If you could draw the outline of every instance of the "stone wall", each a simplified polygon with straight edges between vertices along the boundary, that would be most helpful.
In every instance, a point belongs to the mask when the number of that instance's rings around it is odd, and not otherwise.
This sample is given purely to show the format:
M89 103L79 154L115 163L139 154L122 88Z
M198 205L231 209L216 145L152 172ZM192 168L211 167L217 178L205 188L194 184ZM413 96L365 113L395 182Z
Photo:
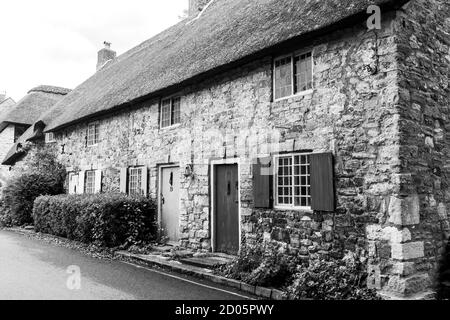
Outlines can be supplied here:
M413 0L404 6L398 13L395 23L396 42L398 49L399 73L399 99L398 108L400 115L399 125L401 144L400 154L401 166L398 178L399 186L391 200L390 205L394 210L381 218L379 226L373 226L370 233L376 241L372 244L387 255L378 255L378 266L372 270L380 275L376 287L392 293L411 296L428 290L435 279L439 261L449 237L450 173L450 128L448 124L450 113L450 91L449 87L450 61L450 2L442 0Z

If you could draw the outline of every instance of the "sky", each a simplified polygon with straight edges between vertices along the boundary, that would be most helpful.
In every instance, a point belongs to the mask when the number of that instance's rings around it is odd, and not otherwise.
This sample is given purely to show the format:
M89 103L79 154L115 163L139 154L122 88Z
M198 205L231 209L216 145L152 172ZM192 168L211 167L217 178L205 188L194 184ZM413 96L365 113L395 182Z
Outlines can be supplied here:
M163 1L133 0L16 0L1 2L0 13L0 94L6 91L6 95L18 102L30 89L39 85L53 85L73 89L96 72L97 52L103 47L103 41L112 42L111 48L119 55L139 44L178 22L188 6L188 0L167 0Z

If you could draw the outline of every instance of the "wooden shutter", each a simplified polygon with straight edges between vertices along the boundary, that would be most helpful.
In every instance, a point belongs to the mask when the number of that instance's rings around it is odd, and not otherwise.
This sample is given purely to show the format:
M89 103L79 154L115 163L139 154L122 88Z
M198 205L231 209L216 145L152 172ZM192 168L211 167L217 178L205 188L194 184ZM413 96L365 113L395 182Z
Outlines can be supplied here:
M127 192L127 184L128 172L128 168L125 167L120 169L120 192L126 194Z
M148 168L146 167L142 167L141 170L142 170L141 173L142 174L141 178L141 184L142 194L145 196L147 196L148 192Z
M78 183L78 188L77 193L80 194L84 194L84 189L85 175L85 171L81 171L79 172Z
M265 158L259 158L253 160L253 186L254 208L270 208L272 205L272 198L273 190L272 186L273 178L273 171L272 160L270 156Z
M311 191L311 206L312 210L321 211L335 211L334 179L333 168L333 158L331 153L321 153L319 154L311 154L310 157Z
M102 180L102 170L96 170L95 173L94 189L94 193L99 193L101 192Z

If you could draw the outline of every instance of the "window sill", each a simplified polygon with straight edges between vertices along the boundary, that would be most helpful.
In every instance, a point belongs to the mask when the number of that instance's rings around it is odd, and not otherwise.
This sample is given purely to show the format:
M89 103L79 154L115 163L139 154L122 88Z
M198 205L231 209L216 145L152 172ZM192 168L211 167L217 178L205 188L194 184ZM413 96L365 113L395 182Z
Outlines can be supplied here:
M180 123L166 127L160 127L160 131L168 131L172 129L175 129L181 126L181 123Z
M292 211L308 213L313 213L314 211L310 208L312 207L294 207L278 206L274 206L275 211L276 210L285 211Z
M304 96L309 95L313 93L314 89L310 89L308 90L307 90L297 93L293 95L288 96L276 99L274 99L274 102L277 102L290 99L292 98Z

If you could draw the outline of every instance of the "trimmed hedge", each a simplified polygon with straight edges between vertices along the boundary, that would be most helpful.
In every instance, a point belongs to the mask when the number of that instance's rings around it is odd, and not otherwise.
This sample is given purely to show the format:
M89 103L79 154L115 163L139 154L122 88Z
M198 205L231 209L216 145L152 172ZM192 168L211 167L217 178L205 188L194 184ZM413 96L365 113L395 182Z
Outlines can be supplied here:
M154 201L143 197L130 196L116 193L107 193L92 195L75 195L41 196L34 201L33 215L36 231L51 234L86 243L95 243L102 246L115 247L147 242L154 239L156 234L156 207Z
M38 197L44 195L56 195L64 193L64 183L66 175L65 167L59 163L51 149L40 147L29 152L22 163L16 164L13 175L7 181L2 190L3 208L0 214L0 222L4 225L14 225L19 226L33 223L32 214L34 200Z
M5 208L8 210L11 218L11 224L20 226L33 223L32 214L34 200L41 195L56 195L64 192L63 181L58 175L54 176L39 172L35 173L30 173L26 172L19 176L13 177L3 189L3 199Z

